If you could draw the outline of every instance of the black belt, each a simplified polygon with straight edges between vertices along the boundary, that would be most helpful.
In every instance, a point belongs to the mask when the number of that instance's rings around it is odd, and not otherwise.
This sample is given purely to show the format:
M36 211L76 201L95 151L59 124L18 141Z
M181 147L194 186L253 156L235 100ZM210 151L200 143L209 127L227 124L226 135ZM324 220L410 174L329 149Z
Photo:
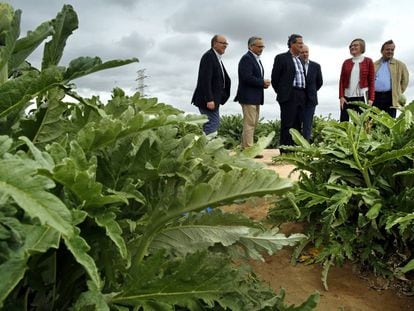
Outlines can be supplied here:
M304 88L293 86L293 88L294 90L305 91L305 88Z
M378 91L375 91L375 93L380 94L388 94L392 92L391 90L389 91L382 92Z

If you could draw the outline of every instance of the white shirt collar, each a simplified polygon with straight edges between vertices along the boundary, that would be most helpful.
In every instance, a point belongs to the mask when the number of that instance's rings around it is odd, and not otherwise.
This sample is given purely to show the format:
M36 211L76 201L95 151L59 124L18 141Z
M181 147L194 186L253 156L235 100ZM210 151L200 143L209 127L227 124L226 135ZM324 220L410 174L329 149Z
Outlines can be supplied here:
M220 54L213 48L213 50L219 60L220 61L221 61L222 55Z

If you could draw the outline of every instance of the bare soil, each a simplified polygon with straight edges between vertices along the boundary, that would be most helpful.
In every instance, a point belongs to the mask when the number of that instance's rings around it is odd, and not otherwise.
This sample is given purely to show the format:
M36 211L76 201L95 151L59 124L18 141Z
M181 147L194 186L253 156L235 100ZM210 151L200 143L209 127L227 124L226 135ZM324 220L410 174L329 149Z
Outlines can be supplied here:
M373 275L363 276L359 273L357 268L350 263L346 263L343 267L332 267L329 272L328 281L329 291L324 290L321 279L321 267L317 264L307 264L299 263L294 265L290 263L292 250L286 247L274 255L265 257L265 262L252 261L253 271L278 292L280 288L286 289L286 303L300 305L308 296L316 291L320 292L320 301L316 310L327 311L335 310L348 311L407 311L414 310L414 297L402 295L384 280ZM265 199L254 198L241 205L233 205L223 208L229 212L241 212L254 219L264 219L272 203ZM271 158L278 155L278 150L265 150L263 159L257 160L267 165L267 168L274 170L282 177L290 178L294 180L298 178L298 173L290 175L295 166L289 165L274 165ZM286 223L279 228L287 235L303 231L303 225L296 223Z

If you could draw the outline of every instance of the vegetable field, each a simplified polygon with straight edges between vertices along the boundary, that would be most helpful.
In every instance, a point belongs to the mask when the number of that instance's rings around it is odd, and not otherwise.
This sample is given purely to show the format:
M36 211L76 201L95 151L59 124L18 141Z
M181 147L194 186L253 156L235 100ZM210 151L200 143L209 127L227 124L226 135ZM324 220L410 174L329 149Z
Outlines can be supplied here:
M78 57L65 66L60 61L67 39L78 27L77 14L70 5L65 5L53 20L44 22L25 36L20 37L20 11L1 3L1 9L6 11L1 24L0 71L6 75L0 83L0 279L0 309L12 310L312 310L316 305L319 294L313 294L297 307L285 305L283 291L278 294L254 275L245 260L263 260L263 253L273 254L286 246L292 246L306 238L303 234L284 235L242 215L222 213L217 207L255 197L283 194L292 188L293 184L242 155L232 157L219 139L210 141L200 133L200 125L205 119L199 116L187 116L171 106L157 103L156 99L142 99L138 93L130 96L120 89L113 89L112 99L103 104L98 97L85 98L76 93L72 80L101 70L135 63L137 59L103 61L98 57ZM35 68L25 59L45 41L41 68ZM213 213L206 213L205 208L213 208Z
M138 63L138 58L105 61L96 56L80 56L65 64L60 63L68 40L79 26L78 16L72 6L66 4L56 16L24 35L20 34L21 11L0 2L0 310L20 310L274 310L305 311L317 309L320 294L329 288L338 297L338 275L349 274L351 263L388 281L400 280L412 292L413 248L414 104L408 105L396 120L374 109L367 109L360 115L351 112L352 122L340 124L333 120L318 120L315 141L310 145L296 131L292 132L297 144L287 156L273 158L275 162L290 162L297 170L298 182L282 177L251 159L268 145L277 146L278 121L263 124L258 131L258 142L253 149L241 152L236 146L239 133L240 117L229 117L223 124L223 138L211 139L202 134L201 127L206 118L188 114L169 105L115 88L109 101L103 103L98 96L82 97L77 93L74 80L99 71ZM36 68L26 60L37 49L43 49L42 67ZM310 265L292 266L289 261L293 251L293 259ZM327 309L348 305L334 299ZM349 282L364 293L357 280L349 278ZM301 259L311 248L316 252L306 260ZM386 306L399 308L399 301L392 305L390 297ZM265 213L260 217L252 217L252 211ZM315 279L306 288L306 277Z

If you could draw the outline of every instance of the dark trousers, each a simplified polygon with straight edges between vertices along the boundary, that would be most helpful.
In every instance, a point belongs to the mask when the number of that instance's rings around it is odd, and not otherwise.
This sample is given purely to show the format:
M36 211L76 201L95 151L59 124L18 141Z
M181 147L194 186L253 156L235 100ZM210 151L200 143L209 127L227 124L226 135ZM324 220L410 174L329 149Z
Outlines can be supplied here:
M386 92L375 92L375 99L373 103L373 106L377 107L382 110L388 113L391 117L395 118L396 116L396 109L392 107L392 93L393 92L390 91Z
M300 133L301 129L303 110L305 106L306 100L306 94L305 89L301 89L293 88L289 100L280 104L281 116L280 144L281 145L295 145L289 132L291 128L297 129ZM284 153L283 149L280 149L281 153Z
M308 141L310 141L312 132L313 120L315 110L316 106L314 105L305 105L304 110L303 108L302 125L302 134L304 138Z
M207 116L208 120L203 126L203 130L206 135L219 131L218 130L220 123L219 107L215 110L211 110L207 108L203 108L199 107L199 109L200 113Z
M363 96L361 97L345 97L347 103L344 103L344 106L340 113L340 122L350 121L349 120L349 113L348 115L347 109L351 109L356 111L360 113L362 112L360 108L356 105L352 104L352 102L365 102L365 98Z

